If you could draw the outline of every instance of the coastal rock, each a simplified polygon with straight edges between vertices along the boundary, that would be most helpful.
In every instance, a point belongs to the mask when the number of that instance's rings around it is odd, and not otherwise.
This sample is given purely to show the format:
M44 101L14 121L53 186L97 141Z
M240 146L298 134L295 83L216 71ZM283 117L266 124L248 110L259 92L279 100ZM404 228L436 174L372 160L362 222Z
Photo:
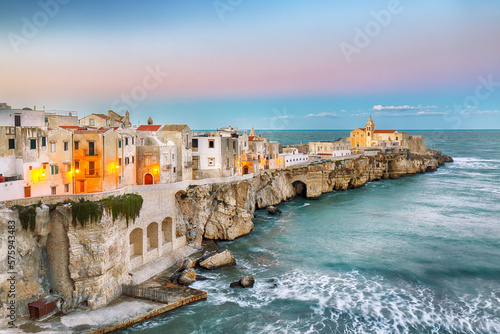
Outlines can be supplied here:
M253 287L255 283L255 279L251 276L248 276L241 278L239 281L230 283L230 288L253 288Z
M267 209L268 213L275 215L281 214L282 212L281 210L274 206L269 206Z
M181 285L183 285L187 286L195 282L196 280L196 273L194 269L193 268L189 268L191 269L184 270L180 275L178 279L178 283Z
M255 279L251 276L248 276L244 277L239 281L241 285L245 288L251 288L253 287L255 283Z
M229 250L226 250L222 252L215 255L211 256L199 263L200 266L206 269L212 270L217 269L221 269L231 267L236 265L236 261L233 255Z
M427 149L424 154L405 153L397 154L381 154L374 156L361 156L354 159L348 159L315 163L305 166L295 166L284 169L264 171L250 179L219 184L201 185L177 197L178 218L177 223L180 235L185 235L188 242L194 245L201 245L202 239L223 240L231 240L249 234L253 228L253 221L255 210L267 207L270 213L275 212L271 206L275 207L281 203L299 195L311 199L319 198L323 193L358 188L371 181L386 179L395 179L403 176L434 171L446 162L453 161L450 157L443 155L438 151Z

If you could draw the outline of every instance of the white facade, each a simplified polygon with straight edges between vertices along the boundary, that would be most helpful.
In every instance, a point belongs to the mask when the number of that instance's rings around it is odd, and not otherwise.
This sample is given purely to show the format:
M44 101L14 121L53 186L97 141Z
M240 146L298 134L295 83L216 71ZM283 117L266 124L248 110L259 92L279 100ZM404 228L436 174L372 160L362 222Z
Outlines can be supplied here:
M285 167L287 167L300 164L309 164L309 158L308 154L301 153L296 149L294 149L293 153L285 153L280 155L279 160L283 160L284 166Z
M222 156L221 145L221 141L222 137L207 137L200 136L196 137L193 137L193 142L195 146L197 141L197 150L195 153L193 149L193 156L194 160L198 160L198 165L196 169L201 170L220 170L222 166L221 165ZM194 157L198 157L197 159Z
M348 156L352 154L351 148L351 144L343 141L327 142L309 142L309 154L314 155L319 155L337 157Z
M0 109L0 126L7 126L12 127L16 126L29 127L38 127L45 128L44 111L40 110L32 110L28 108L23 109Z

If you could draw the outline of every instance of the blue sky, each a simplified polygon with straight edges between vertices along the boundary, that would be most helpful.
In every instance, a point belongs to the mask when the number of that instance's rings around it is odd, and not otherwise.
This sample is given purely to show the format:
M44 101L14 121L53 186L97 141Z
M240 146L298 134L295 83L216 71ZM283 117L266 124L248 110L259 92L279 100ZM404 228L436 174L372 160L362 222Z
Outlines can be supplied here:
M324 0L294 1L235 0L205 1L116 1L112 2L64 0L21 1L5 0L0 4L0 100L14 107L34 106L78 111L80 117L92 113L130 110L134 124L145 123L150 114L156 123L188 123L193 129L221 127L230 124L244 129L254 126L261 129L349 129L364 125L371 114L378 127L406 129L500 129L500 1L407 0L375 1L328 1Z

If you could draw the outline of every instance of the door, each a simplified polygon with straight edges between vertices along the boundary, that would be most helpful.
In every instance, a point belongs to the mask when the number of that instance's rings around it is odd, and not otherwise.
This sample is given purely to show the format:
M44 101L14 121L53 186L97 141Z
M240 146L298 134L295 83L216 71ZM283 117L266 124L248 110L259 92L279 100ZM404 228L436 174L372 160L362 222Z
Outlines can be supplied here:
M95 154L95 144L96 143L92 142L87 143L89 144L89 156L94 156Z
M79 192L81 193L84 193L85 191L85 182L83 181L79 181L79 190L80 188Z
M199 168L199 157L193 157L193 168L194 170L198 170Z
M26 198L31 197L31 188L32 187L28 186L24 188L24 189L25 196Z
M247 166L246 165L243 169L243 173L244 175L249 174L249 170Z
M145 173L144 184L148 185L149 184L153 184L153 176L151 174L147 173L146 175Z
M15 126L21 126L21 115L15 115Z

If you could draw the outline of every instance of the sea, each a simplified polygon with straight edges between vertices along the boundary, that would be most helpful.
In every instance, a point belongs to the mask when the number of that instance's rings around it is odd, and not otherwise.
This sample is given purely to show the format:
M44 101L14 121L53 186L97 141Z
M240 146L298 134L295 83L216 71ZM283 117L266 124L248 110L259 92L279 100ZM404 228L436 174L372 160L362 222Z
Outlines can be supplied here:
M255 226L250 235L228 242L218 242L220 249L230 249L237 260L237 267L212 272L197 268L197 273L212 279L195 283L191 286L208 292L208 299L185 306L126 329L120 333L500 333L500 131L407 131L424 136L428 148L433 148L453 157L454 161L435 172L367 183L361 188L324 194L318 201L298 197L280 205L281 215L273 216L262 210L256 211ZM285 144L334 139L347 137L348 131L261 131L261 135ZM230 289L229 284L249 274L257 280L253 289Z

